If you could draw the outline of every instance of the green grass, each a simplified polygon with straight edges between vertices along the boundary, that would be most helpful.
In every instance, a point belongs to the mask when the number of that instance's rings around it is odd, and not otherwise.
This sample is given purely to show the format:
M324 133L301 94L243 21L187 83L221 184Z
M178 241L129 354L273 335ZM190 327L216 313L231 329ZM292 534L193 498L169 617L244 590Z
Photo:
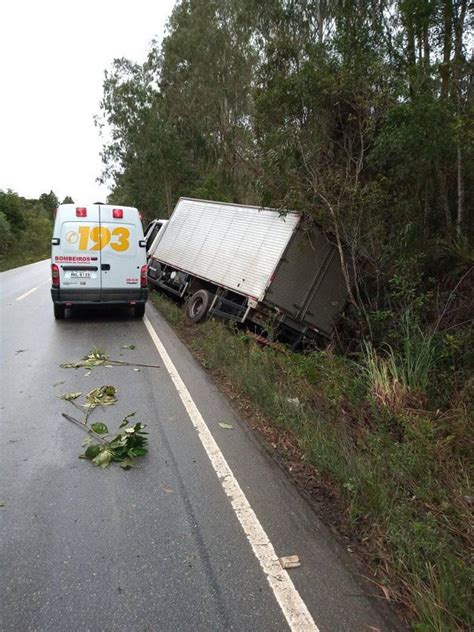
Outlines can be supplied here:
M231 382L236 392L247 398L274 428L291 432L304 460L315 468L319 476L337 490L344 506L346 523L354 534L364 545L379 582L387 587L393 599L404 603L411 613L414 630L418 632L463 630L472 626L469 588L471 584L468 550L470 543L470 510L466 497L472 495L469 461L471 436L468 397L459 400L445 411L429 411L419 406L427 397L425 391L434 360L431 341L418 340L421 350L417 355L413 348L379 355L370 347L359 363L327 352L316 352L306 355L258 346L252 338L221 323L210 321L198 326L183 328L183 311L173 303L153 292L152 300L164 316L182 332L188 344L211 372ZM397 393L397 383L404 397Z
M12 251L0 256L0 272L37 262L45 259L49 259L51 255L51 250L49 249L41 252L32 253L27 251Z
M159 310L171 324L176 324L182 321L183 317L183 313L181 309L173 302L166 299L156 292L153 292L149 295L152 301L159 309Z

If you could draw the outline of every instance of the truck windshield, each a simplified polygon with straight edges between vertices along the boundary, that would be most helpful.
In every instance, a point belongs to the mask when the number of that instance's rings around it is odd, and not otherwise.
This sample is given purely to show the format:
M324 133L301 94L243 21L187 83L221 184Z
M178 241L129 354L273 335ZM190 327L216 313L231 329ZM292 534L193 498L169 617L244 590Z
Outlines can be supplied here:
M146 241L146 247L147 251L148 251L152 244L156 236L162 227L162 225L161 224L157 224L152 230Z

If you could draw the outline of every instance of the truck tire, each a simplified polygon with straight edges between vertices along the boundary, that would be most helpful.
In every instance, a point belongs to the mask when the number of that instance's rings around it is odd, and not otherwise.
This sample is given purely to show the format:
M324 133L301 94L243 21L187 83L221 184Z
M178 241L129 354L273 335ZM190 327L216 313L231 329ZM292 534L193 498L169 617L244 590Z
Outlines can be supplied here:
M54 303L54 315L55 319L64 319L65 317L65 306L60 304Z
M205 319L211 303L211 295L207 290L201 289L193 294L187 303L185 311L186 319L192 323L198 323Z
M145 312L145 304L143 303L139 303L141 304L136 304L134 307L134 317L138 318L142 318L144 316Z

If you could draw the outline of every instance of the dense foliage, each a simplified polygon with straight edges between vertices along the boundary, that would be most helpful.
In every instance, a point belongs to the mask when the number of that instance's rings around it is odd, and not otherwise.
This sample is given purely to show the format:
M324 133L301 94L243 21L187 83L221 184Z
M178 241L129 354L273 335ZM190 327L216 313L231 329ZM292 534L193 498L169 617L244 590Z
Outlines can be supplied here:
M39 199L27 199L10 190L4 191L0 190L0 270L5 270L41 260L50 257L51 239L54 220L54 213L60 202L53 191L41 194ZM61 203L73 203L71 196L67 196Z
M34 262L49 256L52 230L53 226L53 213L59 202L57 198L53 192L42 194L39 199L27 199L9 190L5 192L0 189L0 269L4 270L21 265Z

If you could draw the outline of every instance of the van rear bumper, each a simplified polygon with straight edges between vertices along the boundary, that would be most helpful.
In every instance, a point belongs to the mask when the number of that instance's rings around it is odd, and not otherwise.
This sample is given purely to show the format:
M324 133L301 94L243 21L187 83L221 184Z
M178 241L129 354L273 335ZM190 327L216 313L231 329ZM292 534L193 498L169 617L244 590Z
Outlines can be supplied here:
M98 306L103 305L126 305L132 302L137 304L146 303L148 296L148 288L130 289L117 288L97 289L92 290L90 289L73 289L51 288L51 293L52 299L55 304L92 305Z

